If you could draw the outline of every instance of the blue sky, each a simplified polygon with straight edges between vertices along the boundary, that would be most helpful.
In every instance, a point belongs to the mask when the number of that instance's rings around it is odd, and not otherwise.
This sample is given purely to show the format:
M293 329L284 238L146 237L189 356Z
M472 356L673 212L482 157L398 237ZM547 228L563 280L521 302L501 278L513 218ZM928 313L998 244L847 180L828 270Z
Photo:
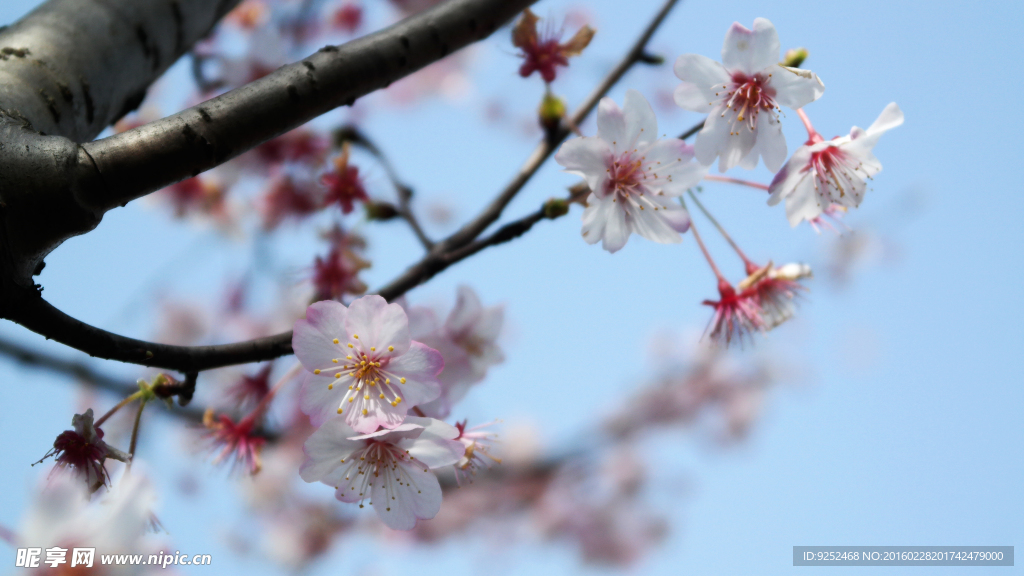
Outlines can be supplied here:
M683 2L653 40L651 48L670 57L690 51L718 58L724 33L734 20L749 26L758 15L773 20L784 47L806 46L812 54L806 64L824 80L827 92L805 110L826 138L869 125L890 100L902 106L907 123L885 135L875 151L885 167L861 207L846 219L854 229L883 238L886 254L861 268L844 288L832 287L822 269L832 236L788 227L781 208L769 209L757 192L716 183L706 186L705 201L755 260L810 261L820 271L798 319L773 332L755 353L773 356L797 375L773 392L752 436L742 445L719 451L686 432L665 433L642 446L654 469L652 499L672 516L672 530L666 542L633 570L659 574L788 574L793 545L1018 545L1024 537L1020 409L1024 400L1017 361L1024 340L1017 291L1022 284L1022 196L1015 115L1024 84L1014 42L1024 6L1014 2L920 4L906 1L869 0L856 3ZM507 303L506 360L461 406L460 416L536 425L546 446L556 448L622 402L620 390L656 373L645 354L655 333L703 329L714 283L690 237L680 246L660 246L635 237L615 256L581 242L578 210L555 223L543 222L526 237L460 264L409 295L414 302L451 302L457 284L470 283L486 301ZM156 278L168 292L198 299L223 287L223 277L244 271L252 252L244 245L170 220L150 204L137 202L107 215L95 233L69 241L50 256L41 280L52 303L85 321L147 337L149 310L145 296ZM481 122L482 102L499 93L513 114L528 114L541 94L539 81L521 81L504 31L477 54L474 93L464 102L431 100L397 112L373 112L365 125L391 155L424 204L443 199L466 219L510 178L534 142ZM67 381L0 361L0 431L8 446L0 488L0 525L16 525L41 469L28 467L67 424L76 405ZM566 547L535 542L499 552L478 537L428 550L408 549L394 556L365 539L345 540L313 574L344 572L403 574L418 566L437 573L590 573ZM162 517L179 550L214 554L219 573L273 573L253 560L236 560L222 538L236 511L223 472L180 458L173 424L155 421L141 452L159 471L193 467L204 488L197 501L179 496L171 473L157 480L165 498ZM553 87L573 106L618 57L659 3L588 2L598 32L591 47ZM396 225L372 232L370 286L381 285L417 257L413 238ZM575 181L550 163L507 210L510 217L527 212ZM632 72L610 94L620 103L627 87L651 97L677 84L669 66ZM5 323L0 334L74 358L79 355ZM694 113L659 111L660 131L676 134L699 119ZM313 245L293 242L275 253L297 270L306 264ZM15 0L0 5L0 22L11 22L34 3ZM741 272L705 224L710 246L736 279ZM795 113L783 119L791 151L804 139ZM559 18L571 4L544 1L535 11ZM0 565L13 566L13 552L0 547ZM540 401L552 389L573 402ZM764 167L742 176L768 182ZM139 374L119 366L108 367L131 380ZM871 568L871 574L902 573L900 568Z

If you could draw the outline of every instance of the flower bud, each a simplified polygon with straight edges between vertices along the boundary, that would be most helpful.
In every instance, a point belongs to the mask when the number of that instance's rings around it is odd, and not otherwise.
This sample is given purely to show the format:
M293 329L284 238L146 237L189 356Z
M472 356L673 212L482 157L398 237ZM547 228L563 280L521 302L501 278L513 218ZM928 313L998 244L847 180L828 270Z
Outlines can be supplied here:
M386 221L396 218L399 214L398 210L393 204L386 202L369 202L365 204L367 220Z
M557 130L566 112L566 105L563 99L547 91L538 110L539 123L547 135L551 135Z
M808 49L800 47L802 48L796 48L790 49L785 52L783 60L781 64L787 67L798 68L806 59L809 55Z
M569 209L568 202L562 199L552 198L545 203L544 208L544 216L549 219L555 219L568 213Z

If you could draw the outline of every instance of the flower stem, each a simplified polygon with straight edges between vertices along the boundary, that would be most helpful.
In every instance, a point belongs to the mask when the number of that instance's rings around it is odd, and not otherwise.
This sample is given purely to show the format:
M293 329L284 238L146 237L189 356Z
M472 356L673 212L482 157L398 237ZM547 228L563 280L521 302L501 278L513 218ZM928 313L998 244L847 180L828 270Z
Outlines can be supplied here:
M264 412L268 409L271 402L278 391L282 388L285 383L289 381L301 371L302 367L302 363L296 363L292 368L287 371L269 391L249 415L244 419L254 421L260 418Z
M702 240L691 218L690 230L693 234L698 245L710 266L720 283L728 283L718 268ZM679 200L681 205L686 209L686 204L684 199L680 196Z
M753 265L736 243L710 212L706 209L693 192L689 189L688 193L697 206L722 235L747 266L748 268Z
M729 177L710 175L705 175L704 180L731 183L750 187L765 191L769 191L769 186L759 183L751 181Z
M136 449L142 413L147 402L142 401L137 411L132 431L129 448L129 458L126 467L126 473L130 471L132 463L134 459L134 454Z
M822 141L823 137L815 130L809 118L802 108L796 110L797 113L804 125L804 126L808 133L808 141L814 143Z
M120 409L143 395L141 390L133 394L122 400L97 420L94 423L94 427L99 427L110 417Z

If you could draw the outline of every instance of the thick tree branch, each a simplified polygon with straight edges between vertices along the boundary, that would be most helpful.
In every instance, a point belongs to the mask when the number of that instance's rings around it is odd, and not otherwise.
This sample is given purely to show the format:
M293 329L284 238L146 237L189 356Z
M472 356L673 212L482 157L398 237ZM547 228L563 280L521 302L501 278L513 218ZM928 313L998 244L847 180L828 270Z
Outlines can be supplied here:
M488 36L535 0L450 0L434 8L341 46L328 46L300 61L283 67L265 77L179 113L123 133L82 145L79 199L93 210L100 213L216 166L264 142L340 106L350 105L358 98L386 86L463 47Z
M0 338L0 355L6 356L23 365L71 377L87 386L108 392L120 398L124 398L138 392L139 388L135 385L96 370L84 363L65 359L35 350L4 338ZM202 418L202 410L180 408L172 410L171 414L199 423Z
M35 131L66 137L78 143L91 140L106 127L139 105L149 85L197 41L206 35L223 15L237 4L238 0L50 0L0 33L0 106L5 114L26 120Z

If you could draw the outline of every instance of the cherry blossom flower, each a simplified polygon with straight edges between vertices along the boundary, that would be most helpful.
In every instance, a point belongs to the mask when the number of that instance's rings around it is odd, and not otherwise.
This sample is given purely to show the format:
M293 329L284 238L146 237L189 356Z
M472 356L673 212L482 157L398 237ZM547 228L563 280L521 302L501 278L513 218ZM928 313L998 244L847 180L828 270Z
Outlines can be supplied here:
M346 33L352 34L357 31L362 24L363 20L363 8L359 4L352 2L346 2L334 11L331 19L333 27Z
M370 267L370 263L362 258L359 252L366 245L362 237L352 233L348 233L337 226L327 235L332 247L326 257L317 256L314 262L312 282L316 291L317 300L338 299L345 294L363 294L367 287L358 277L360 271Z
M320 181L328 189L325 199L326 206L336 202L341 208L343 214L350 214L354 208L354 202L358 201L367 202L369 198L359 176L358 167L349 165L350 150L347 141L343 147L342 153L334 159L334 171L323 174Z
M335 301L318 301L307 308L306 317L295 322L293 340L295 354L307 372L301 395L301 408L317 426L335 414L344 414L346 423L360 433L374 432L380 426L390 429L402 424L410 407L433 400L441 394L437 376L444 367L443 357L435 350L410 338L407 315L399 304L389 304L380 296L372 295L356 299L348 308Z
M322 424L304 444L305 460L300 468L300 476L307 482L319 481L335 488L335 496L339 501L361 504L369 498L379 517L392 529L407 530L414 528L418 520L433 518L440 509L442 495L438 479L428 470L455 464L464 454L464 445L455 439L459 433L457 429L441 421L427 418L409 417L403 423L391 430L385 430L359 435L340 417L333 417Z
M38 492L28 508L16 536L17 547L56 548L67 549L66 563L52 567L45 565L45 551L38 567L32 571L42 574L69 574L86 573L100 575L148 574L152 572L140 566L101 565L99 552L114 554L143 554L156 553L162 541L150 533L155 521L153 510L157 496L149 480L135 467L130 475L125 475L103 496L90 501L89 493L79 483L64 475L55 476ZM97 550L92 569L82 566L71 567L71 551L77 547L89 547Z
M270 391L269 377L274 363L269 363L254 374L242 374L226 391L226 395L234 405L239 406L257 405Z
M756 294L749 289L738 292L733 286L724 280L719 280L720 301L705 300L702 304L710 306L714 309L714 313L705 332L706 336L718 343L728 345L735 339L741 341L752 332L765 330L765 322L762 316L762 311L757 301Z
M562 32L549 26L543 31L538 32L537 25L539 19L528 7L517 22L512 32L512 44L521 50L519 56L525 59L518 73L525 78L537 71L547 84L555 80L557 72L556 67L567 67L569 63L567 58L581 54L593 38L595 30L588 26L582 26L567 43L560 43Z
M323 205L323 192L315 183L286 173L275 176L271 181L268 191L264 197L264 227L268 230L275 229L285 218L304 218L320 210Z
M737 285L741 291L749 290L761 312L760 316L765 330L771 330L792 317L796 311L795 298L807 288L799 284L799 280L813 276L811 269L807 264L792 263L776 268L770 263L760 269L753 265L748 265L749 276Z
M84 480L91 491L96 491L102 486L109 483L109 475L104 465L106 458L127 462L131 459L129 455L103 442L103 431L94 425L93 409L89 408L84 414L75 414L72 419L73 430L64 431L56 438L51 449L37 464L52 456L55 457L55 470L68 469Z
M232 469L246 469L251 476L256 474L262 469L261 452L266 439L256 433L257 418L261 411L257 411L236 422L226 415L214 416L213 409L208 409L204 414L203 423L207 430L206 437L212 449L219 452L214 459L214 465L230 460L232 464Z
M176 217L181 218L192 212L203 212L213 214L221 214L224 210L225 187L207 177L201 176L196 176L169 186L161 191L161 195L168 198L173 208Z
M286 162L295 162L305 164L309 166L318 166L325 160L329 147L329 141L327 137L307 128L297 128L262 144L252 151L256 161L251 163L252 167L264 173L270 172L276 167Z
M816 132L812 133L807 143L796 151L786 165L775 177L769 188L770 196L767 204L774 205L785 199L787 217L791 226L795 226L803 220L813 221L835 205L845 208L855 208L859 206L866 190L866 182L881 170L882 166L873 153L873 149L883 133L902 124L904 120L903 113L895 103L890 103L871 126L866 130L854 126L849 135L826 141Z
M638 91L628 90L622 111L611 98L602 98L598 108L598 136L575 138L563 144L554 157L568 172L585 178L591 190L583 216L582 235L587 242L593 244L603 239L604 250L615 252L624 246L630 234L634 232L650 240L661 243L681 243L680 233L688 229L690 221L688 211L668 198L679 196L700 182L707 170L693 160L693 149L679 139L657 140L657 122L652 108Z
M464 454L455 465L455 474L457 483L461 486L463 479L475 475L477 470L483 467L489 467L492 461L501 464L501 459L494 456L490 453L491 445L497 438L497 433L482 431L496 422L491 422L466 429L467 421L455 424L459 434L456 439L464 445Z
M504 361L504 355L496 342L503 324L504 311L502 306L484 307L475 291L465 285L459 286L456 304L443 324L438 326L433 311L413 308L409 311L411 331L416 339L439 351L445 360L445 368L438 378L441 384L441 394L437 399L419 406L426 415L438 418L445 418L450 414L451 408L467 394L470 387L484 379L489 368Z
M698 135L694 146L697 160L708 167L719 157L719 172L725 172L736 165L753 170L761 156L770 172L778 172L788 154L778 115L782 106L798 109L817 99L824 92L824 85L813 72L779 65L780 44L777 33L771 22L763 18L756 18L752 31L735 22L725 36L721 64L701 55L685 53L676 60L674 71L683 82L675 91L675 101L681 108L709 114L703 128Z

